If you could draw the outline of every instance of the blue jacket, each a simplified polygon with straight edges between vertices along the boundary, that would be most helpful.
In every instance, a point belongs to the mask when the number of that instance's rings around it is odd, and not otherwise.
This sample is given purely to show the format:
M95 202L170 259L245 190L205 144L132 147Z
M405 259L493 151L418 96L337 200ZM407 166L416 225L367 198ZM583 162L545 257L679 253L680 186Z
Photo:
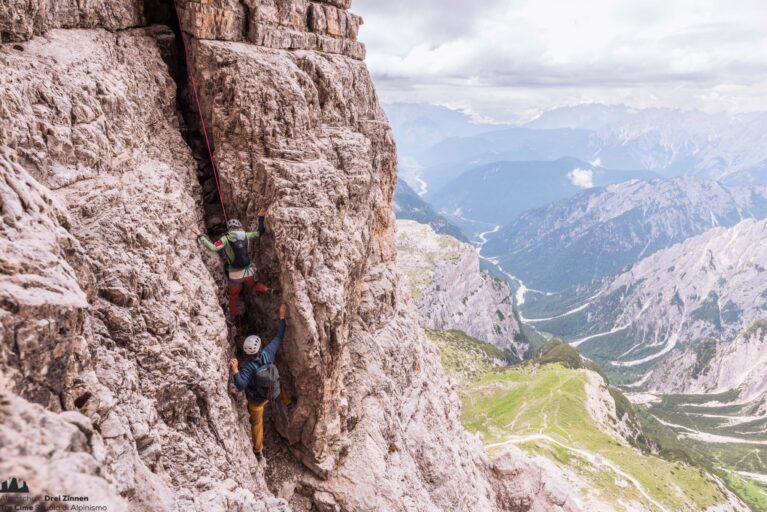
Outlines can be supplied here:
M248 399L255 402L263 402L263 397L257 396L254 391L249 388L250 381L255 377L256 370L262 365L274 362L276 354L282 343L286 329L286 320L280 319L278 325L278 331L276 335L265 348L264 347L259 356L245 365L243 369L233 376L235 387L240 391L245 391Z

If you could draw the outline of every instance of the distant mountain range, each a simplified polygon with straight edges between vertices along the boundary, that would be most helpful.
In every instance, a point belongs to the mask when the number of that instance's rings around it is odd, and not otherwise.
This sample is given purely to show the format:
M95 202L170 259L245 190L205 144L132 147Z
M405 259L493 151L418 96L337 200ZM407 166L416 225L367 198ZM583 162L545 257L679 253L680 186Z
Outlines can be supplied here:
M397 219L410 220L429 225L436 233L449 235L463 242L468 242L468 240L460 228L451 223L444 217L440 215L427 203L403 180L399 179L396 188L393 207Z
M529 286L549 291L557 291L580 285L587 285L636 262L662 249L719 226L733 226L745 218L767 219L767 187L726 187L718 182L689 177L681 177L676 179L644 181L636 180L588 190L568 199L526 212L494 234L483 248L483 255L496 258L507 271L520 278ZM547 193L553 193L561 181L553 181ZM483 205L484 211L491 211L493 197L487 197L489 205Z
M507 127L506 125L493 125L476 123L464 112L430 104L402 103L391 103L383 105L396 140L399 165L399 176L420 193L427 189L427 182L421 178L424 173L420 155L429 148L449 138L469 137L481 133L491 132Z
M483 166L500 162L541 161L554 161L564 157L590 161L593 152L589 149L591 134L588 130L572 129L540 130L516 127L508 128L466 137L455 137L444 140L413 155L422 168L421 178L429 184L429 191L435 193L467 171Z
M562 158L552 161L527 161L511 162L503 161L479 166L464 173L437 191L426 196L438 210L452 215L492 224L507 224L524 211L551 203L576 194L588 188L623 182L633 179L650 179L659 177L655 173L644 171L614 171L606 170L572 158Z
M668 354L687 346L693 346L708 338L733 339L752 322L767 316L767 221L748 219L728 228L718 227L663 250L643 259L624 272L608 278L592 297L570 311L536 323L539 328L565 337L588 356L608 364L614 373L633 374L646 371Z
M490 132L509 126L505 125L482 124L474 122L466 113L441 106L426 104L397 102L383 105L396 140L400 154L412 155L449 138L466 137L482 133Z
M517 279L517 302L522 322L566 339L591 358L604 365L615 382L624 385L641 381L651 390L693 392L697 389L721 390L729 381L720 379L722 368L746 372L758 381L763 374L741 365L745 358L761 360L753 355L764 336L745 335L750 324L767 316L767 220L767 113L733 115L659 109L634 110L623 106L585 105L548 112L526 126L493 126L471 123L469 117L439 110L438 115L452 118L443 130L426 135L430 110L408 107L419 114L399 126L421 142L402 144L400 150L408 156L420 195L402 186L399 195L411 215L444 231L451 224L459 226L482 247L482 255L495 263L494 270Z
M666 177L689 175L719 180L728 185L767 184L767 112L733 115L662 109L635 110L625 106L583 105L551 110L525 126L517 127L473 123L465 114L440 107L396 104L386 106L399 146L400 160L407 169L406 180L418 179L433 194L463 173L482 165L500 162L556 160L565 157L575 158L601 168L629 171L652 171Z
M602 165L615 169L637 168L653 170L669 176L684 174L719 180L731 185L767 184L767 111L736 115L703 113L698 111L684 111L672 109L632 109L623 105L613 106L588 104L574 107L561 108L546 113L525 126L535 129L587 129L593 133L594 159L599 159Z

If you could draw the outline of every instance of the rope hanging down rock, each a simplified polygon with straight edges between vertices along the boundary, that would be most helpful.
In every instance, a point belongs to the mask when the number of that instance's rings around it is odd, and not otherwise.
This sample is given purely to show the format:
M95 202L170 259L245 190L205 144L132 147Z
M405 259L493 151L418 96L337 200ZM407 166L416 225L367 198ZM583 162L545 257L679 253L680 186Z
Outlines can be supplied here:
M182 40L187 73L191 84L196 105L209 157L213 171L214 180L216 185L217 191L223 214L225 223L228 221L228 217L220 185L218 170L212 150L199 98L194 71L190 58L191 54L187 37L183 28L180 14L176 0L173 0L173 4L176 14L179 26L179 32Z

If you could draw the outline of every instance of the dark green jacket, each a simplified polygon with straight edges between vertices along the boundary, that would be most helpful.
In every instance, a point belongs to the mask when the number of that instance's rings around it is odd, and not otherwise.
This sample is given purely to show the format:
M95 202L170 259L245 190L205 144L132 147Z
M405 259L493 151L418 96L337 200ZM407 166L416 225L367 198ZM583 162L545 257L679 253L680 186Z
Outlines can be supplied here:
M223 250L230 265L235 261L235 254L232 246L236 240L235 235L228 233L214 243L205 235L201 235L199 239L204 246L209 250L213 252L219 252ZM264 217L258 217L259 226L257 231L245 233L248 241L248 251L250 251L250 242L260 237L265 231Z

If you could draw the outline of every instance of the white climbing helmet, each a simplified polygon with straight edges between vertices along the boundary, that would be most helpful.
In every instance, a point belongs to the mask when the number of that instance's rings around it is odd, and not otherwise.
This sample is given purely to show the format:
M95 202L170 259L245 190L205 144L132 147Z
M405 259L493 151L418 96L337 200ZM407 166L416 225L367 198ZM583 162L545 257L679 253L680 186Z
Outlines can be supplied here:
M227 221L227 228L230 229L234 229L241 228L242 226L241 222L237 219L231 219Z
M253 355L257 354L260 349L261 345L261 338L256 335L249 335L245 340L243 346L244 353L248 355Z

